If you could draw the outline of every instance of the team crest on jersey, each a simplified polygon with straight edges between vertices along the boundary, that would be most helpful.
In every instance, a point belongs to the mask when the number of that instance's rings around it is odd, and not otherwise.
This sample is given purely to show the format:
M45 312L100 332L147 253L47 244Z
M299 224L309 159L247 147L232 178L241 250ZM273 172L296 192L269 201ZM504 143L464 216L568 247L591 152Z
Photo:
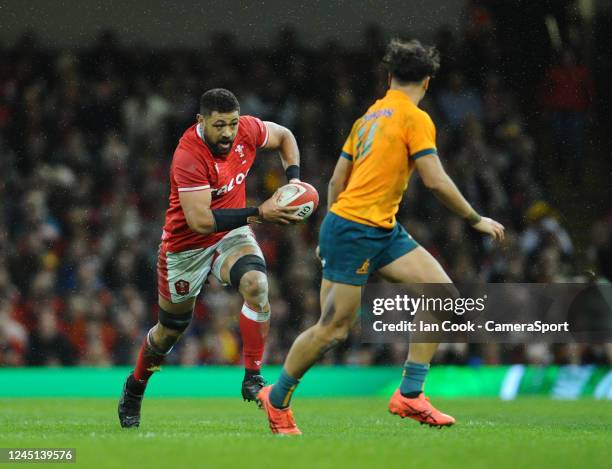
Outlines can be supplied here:
M239 155L240 158L244 158L245 156L244 152L244 148L242 144L238 144L235 149L235 150Z
M177 294L181 295L185 295L189 293L190 286L189 282L182 279L181 279L174 283L174 284Z

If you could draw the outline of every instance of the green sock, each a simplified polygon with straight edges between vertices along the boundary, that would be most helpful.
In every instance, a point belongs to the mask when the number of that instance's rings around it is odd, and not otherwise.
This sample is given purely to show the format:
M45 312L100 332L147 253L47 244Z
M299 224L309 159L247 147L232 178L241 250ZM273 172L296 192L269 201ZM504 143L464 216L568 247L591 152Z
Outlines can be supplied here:
M270 403L276 408L280 409L288 407L293 393L299 382L299 380L289 376L283 367L283 369L279 378L272 388L270 394Z
M429 370L429 364L423 364L407 361L404 366L403 378L400 385L400 393L405 397L413 398L418 396L422 391L425 379Z

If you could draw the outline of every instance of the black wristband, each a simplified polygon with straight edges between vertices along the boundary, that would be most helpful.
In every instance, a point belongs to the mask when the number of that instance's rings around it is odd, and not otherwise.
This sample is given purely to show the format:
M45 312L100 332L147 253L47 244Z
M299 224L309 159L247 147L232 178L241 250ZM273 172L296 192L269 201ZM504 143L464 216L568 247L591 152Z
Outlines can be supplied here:
M231 230L248 224L248 217L253 216L259 216L259 209L256 207L246 207L248 208L230 209L213 209L212 211L215 222L215 232L222 232Z
M290 181L293 179L299 179L300 177L300 169L298 165L291 165L286 168L285 173L288 181Z

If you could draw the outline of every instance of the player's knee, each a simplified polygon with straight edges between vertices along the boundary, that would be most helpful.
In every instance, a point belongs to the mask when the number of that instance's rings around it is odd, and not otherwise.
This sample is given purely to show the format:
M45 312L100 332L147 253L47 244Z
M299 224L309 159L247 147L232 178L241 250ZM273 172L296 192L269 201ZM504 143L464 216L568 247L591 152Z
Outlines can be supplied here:
M259 271L249 271L244 274L240 280L239 290L247 302L262 307L267 303L268 291L268 283L266 274Z
M449 299L454 300L461 297L461 294L453 283L442 283L438 284L426 284L422 294L429 299L445 301ZM438 322L449 321L455 322L457 318L452 309L436 308L430 310L420 310L415 313L419 315L419 321L426 321L433 320Z
M348 337L350 330L350 324L346 324L342 324L335 327L332 333L333 339L335 342L340 343L346 341Z
M248 254L242 256L234 263L229 272L230 282L235 288L241 289L243 277L252 272L258 272L261 274L266 275L267 271L265 262L263 258L254 254Z
M434 286L438 289L434 290L434 294L437 293L436 297L437 296L441 298L451 298L455 299L460 297L460 293L456 287L453 283L447 283L445 284L438 284Z
M429 298L435 298L444 300L449 298L454 299L458 298L461 296L456 286L452 283L442 283L438 284L426 284L422 293Z
M190 324L192 316L192 311L184 313L170 313L160 308L158 316L158 322L155 328L154 336L160 348L166 348L170 349L177 341Z

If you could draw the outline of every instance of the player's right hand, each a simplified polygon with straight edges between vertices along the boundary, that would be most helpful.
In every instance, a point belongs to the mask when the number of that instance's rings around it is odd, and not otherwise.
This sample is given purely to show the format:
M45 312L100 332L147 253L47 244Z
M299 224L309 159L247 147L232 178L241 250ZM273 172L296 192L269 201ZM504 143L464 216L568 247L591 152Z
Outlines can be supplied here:
M492 219L487 217L482 217L480 221L472 226L474 229L490 236L495 240L503 240L505 227L503 225Z
M281 224L287 224L296 223L302 221L301 217L294 215L297 210L295 207L285 207L277 204L278 194L275 194L264 202L259 207L259 215L262 220L267 222Z

